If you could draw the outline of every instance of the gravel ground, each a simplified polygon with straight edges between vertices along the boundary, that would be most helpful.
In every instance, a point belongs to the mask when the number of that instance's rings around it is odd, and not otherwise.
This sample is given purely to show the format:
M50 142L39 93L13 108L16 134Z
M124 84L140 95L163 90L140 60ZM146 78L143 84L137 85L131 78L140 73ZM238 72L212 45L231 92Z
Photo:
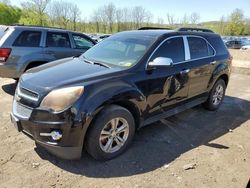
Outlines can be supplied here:
M250 76L237 74L232 74L225 99L223 104L219 110L215 112L209 112L199 106L141 129L137 134L131 147L121 156L113 160L106 162L98 162L94 160L85 153L82 159L77 161L67 161L61 160L51 155L41 148L36 148L34 142L21 133L17 132L10 122L9 114L11 109L11 102L15 87L14 82L10 79L0 79L0 138L1 142L0 147L0 187L92 187L127 187L221 187L246 187L250 177Z

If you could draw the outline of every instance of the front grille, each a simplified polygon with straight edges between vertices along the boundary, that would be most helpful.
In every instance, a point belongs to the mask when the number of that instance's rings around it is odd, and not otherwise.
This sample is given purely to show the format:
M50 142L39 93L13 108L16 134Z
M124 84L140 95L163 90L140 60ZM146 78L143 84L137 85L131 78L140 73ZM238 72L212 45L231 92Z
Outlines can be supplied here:
M19 103L14 99L13 104L13 114L20 118L25 119L29 119L31 115L33 109L23 105Z

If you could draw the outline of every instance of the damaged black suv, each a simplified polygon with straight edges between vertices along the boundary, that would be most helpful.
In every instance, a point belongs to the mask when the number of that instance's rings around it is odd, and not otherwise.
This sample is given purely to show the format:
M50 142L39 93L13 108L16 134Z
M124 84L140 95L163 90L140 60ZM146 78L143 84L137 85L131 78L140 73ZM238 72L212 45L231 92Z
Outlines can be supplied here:
M123 152L130 144L134 136L135 130L159 120L200 104L209 110L215 110L219 108L223 100L229 79L232 59L220 36L207 29L180 28L176 30L148 29L123 32L114 35L101 42L80 56L63 59L32 69L22 76L17 87L13 102L13 110L11 114L11 120L18 130L34 139L36 143L44 147L50 152L64 159L76 159L81 157L83 147L87 150L90 155L99 160L106 160L114 158Z

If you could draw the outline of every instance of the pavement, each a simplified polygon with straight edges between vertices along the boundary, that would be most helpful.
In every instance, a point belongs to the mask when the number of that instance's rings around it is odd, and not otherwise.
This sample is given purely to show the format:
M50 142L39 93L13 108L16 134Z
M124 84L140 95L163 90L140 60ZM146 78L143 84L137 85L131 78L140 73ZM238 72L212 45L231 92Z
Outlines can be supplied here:
M9 114L11 110L11 103L16 85L12 79L0 79L0 187L92 187L115 187L119 188L138 187L218 187L222 188L239 187L246 187L250 177L250 76L241 74L232 74L229 84L224 102L219 110L214 112L207 111L200 106L191 109L143 128L137 133L132 145L124 154L113 160L105 162L99 162L94 160L84 151L82 159L75 161L68 161L62 160L50 154L41 148L36 146L33 141L21 133L17 132L10 122Z

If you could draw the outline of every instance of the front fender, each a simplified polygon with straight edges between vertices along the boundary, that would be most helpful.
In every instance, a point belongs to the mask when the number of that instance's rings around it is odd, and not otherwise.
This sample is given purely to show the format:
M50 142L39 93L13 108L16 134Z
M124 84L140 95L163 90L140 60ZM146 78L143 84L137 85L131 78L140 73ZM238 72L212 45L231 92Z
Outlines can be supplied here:
M140 108L140 104L145 102L145 97L139 89L132 85L128 83L122 81L118 81L114 83L114 82L98 84L98 86L94 86L94 90L92 85L91 89L87 87L86 90L92 91L91 93L87 94L86 95L82 101L81 110L81 111L90 115L93 115L96 111L99 108L105 105L110 104L115 102L124 101L124 100L132 102L139 110Z

